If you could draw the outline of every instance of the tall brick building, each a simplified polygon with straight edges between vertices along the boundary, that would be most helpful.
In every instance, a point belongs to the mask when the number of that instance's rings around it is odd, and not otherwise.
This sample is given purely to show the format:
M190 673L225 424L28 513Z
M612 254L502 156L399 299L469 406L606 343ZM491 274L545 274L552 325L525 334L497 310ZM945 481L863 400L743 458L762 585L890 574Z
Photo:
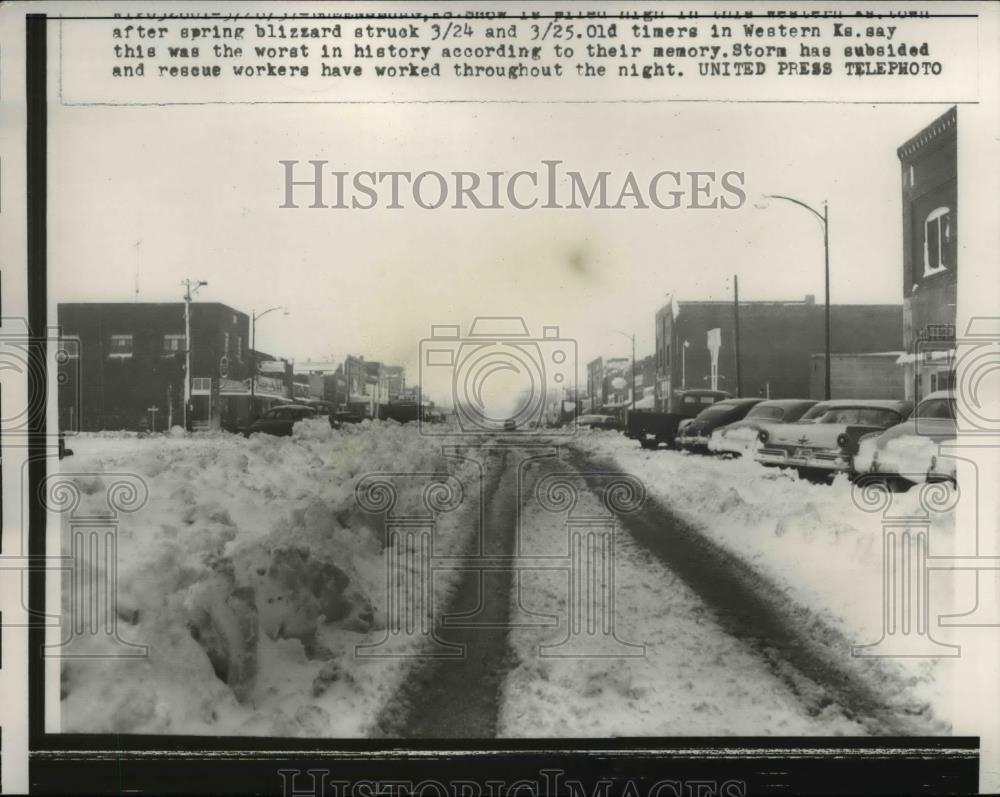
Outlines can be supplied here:
M922 358L917 364L916 347L938 349L943 356L954 349L957 294L958 219L957 212L957 109L952 107L899 147L897 153L901 166L902 212L902 292L904 307L904 345L906 353L900 361L907 396L916 399L932 391L949 387L953 384L953 365L950 357Z

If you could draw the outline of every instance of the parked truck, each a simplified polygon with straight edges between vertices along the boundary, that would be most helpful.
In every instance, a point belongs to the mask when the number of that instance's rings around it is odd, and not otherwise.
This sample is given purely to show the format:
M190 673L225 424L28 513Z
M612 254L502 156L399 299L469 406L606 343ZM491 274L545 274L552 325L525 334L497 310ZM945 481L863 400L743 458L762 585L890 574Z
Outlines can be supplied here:
M681 421L692 419L708 406L732 396L726 391L703 389L677 390L669 400L667 411L637 410L628 413L625 435L638 441L643 448L655 449L661 442L673 448Z

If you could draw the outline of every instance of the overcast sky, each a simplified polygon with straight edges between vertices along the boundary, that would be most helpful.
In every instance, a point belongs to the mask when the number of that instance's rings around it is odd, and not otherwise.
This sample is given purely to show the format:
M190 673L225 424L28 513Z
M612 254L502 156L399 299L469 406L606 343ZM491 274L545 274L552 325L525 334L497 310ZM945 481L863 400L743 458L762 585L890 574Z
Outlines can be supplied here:
M810 292L823 301L822 235L818 222L800 208L780 203L759 211L752 202L759 193L785 193L815 204L830 200L833 302L901 302L900 181L896 147L944 111L945 106L666 104L247 106L100 108L53 106L50 111L50 290L53 301L134 300L137 267L141 301L179 301L183 277L208 280L198 299L225 303L246 312L286 304L291 315L272 314L258 325L257 348L296 359L340 357L349 352L416 370L418 344L434 324L468 324L477 315L523 315L533 332L553 323L579 343L580 364L598 355L627 356L630 342L612 330L636 332L639 357L653 352L654 313L671 290L683 300L730 298L732 273L740 276L741 299L801 299ZM587 174L609 169L613 185L629 171L648 176L663 170L743 171L749 200L742 210L284 210L281 159L324 159L342 170L479 171L538 169L545 158Z

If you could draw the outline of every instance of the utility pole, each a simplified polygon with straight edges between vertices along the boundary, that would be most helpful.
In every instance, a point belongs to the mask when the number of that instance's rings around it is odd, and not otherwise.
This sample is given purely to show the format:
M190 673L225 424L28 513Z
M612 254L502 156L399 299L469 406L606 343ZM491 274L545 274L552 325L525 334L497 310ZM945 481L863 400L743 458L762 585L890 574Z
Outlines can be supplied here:
M185 306L184 310L185 324L185 361L183 418L185 431L188 429L189 419L189 406L191 398L191 349L190 306L194 295L200 287L208 285L207 281L187 279L182 282L186 289L184 298Z
M734 336L735 346L735 380L736 398L741 397L741 367L740 344L740 325L738 275L734 275L734 316L735 332Z
M632 349L631 353L632 363L632 396L631 409L634 413L636 406L636 366L635 343L635 334L632 332L631 339L631 343Z
M830 401L831 395L831 330L830 281L829 234L829 222L828 203L824 200L822 217L823 223L825 266L825 399Z

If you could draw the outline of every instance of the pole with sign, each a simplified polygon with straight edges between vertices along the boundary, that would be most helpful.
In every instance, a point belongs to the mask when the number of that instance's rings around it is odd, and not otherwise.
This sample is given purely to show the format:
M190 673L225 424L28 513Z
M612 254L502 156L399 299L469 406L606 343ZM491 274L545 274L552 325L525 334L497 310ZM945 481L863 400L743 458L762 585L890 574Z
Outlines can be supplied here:
M712 390L718 390L718 357L721 346L721 328L715 328L707 331L707 348L709 349L711 357L711 365L710 378Z

